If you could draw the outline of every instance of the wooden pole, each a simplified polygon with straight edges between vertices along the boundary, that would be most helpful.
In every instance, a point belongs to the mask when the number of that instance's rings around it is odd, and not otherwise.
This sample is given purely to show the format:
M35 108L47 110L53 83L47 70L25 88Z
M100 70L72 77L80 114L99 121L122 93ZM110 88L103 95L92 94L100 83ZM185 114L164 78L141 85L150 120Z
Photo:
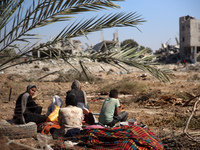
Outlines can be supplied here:
M11 98L12 88L10 88L9 98L9 102Z

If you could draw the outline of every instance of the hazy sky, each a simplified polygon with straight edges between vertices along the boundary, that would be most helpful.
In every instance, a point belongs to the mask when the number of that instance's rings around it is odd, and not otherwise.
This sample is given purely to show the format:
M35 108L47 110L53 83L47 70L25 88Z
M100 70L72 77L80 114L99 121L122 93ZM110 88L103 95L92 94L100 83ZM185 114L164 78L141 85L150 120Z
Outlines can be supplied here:
M152 50L156 50L160 48L162 43L166 43L169 39L170 44L176 44L175 37L179 38L179 17L189 15L195 17L196 19L200 19L200 0L127 0L123 2L115 2L123 8L116 10L111 9L108 11L94 12L81 15L78 18L84 17L87 18L98 15L102 16L101 15L113 12L136 12L142 16L146 20L143 24L138 26L142 33L135 28L129 27L115 28L107 29L103 30L104 34L104 40L113 40L113 34L117 29L119 37L119 41L121 42L126 39L134 39L138 44L146 47L150 47ZM83 36L75 39L79 39L83 44L84 48L88 47L84 43L93 44L97 44L101 39L101 31L90 33L87 37L90 39L91 43ZM62 30L68 23L61 22L63 24L55 25L49 27L48 32L40 30L39 34L43 34L47 36L46 39L48 41L50 36L54 37L58 31Z

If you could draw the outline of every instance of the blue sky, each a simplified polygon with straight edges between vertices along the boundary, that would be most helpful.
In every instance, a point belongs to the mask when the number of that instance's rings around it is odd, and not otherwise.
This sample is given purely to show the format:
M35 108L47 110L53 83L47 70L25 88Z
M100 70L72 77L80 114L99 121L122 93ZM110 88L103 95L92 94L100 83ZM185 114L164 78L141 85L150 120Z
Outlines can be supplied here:
M140 45L147 47L149 47L154 51L160 48L162 43L166 43L169 39L169 44L176 44L175 37L179 38L179 17L189 15L195 17L196 19L200 19L200 0L127 0L123 2L115 2L123 8L118 10L110 9L109 11L105 11L90 13L83 14L78 16L78 18L85 17L89 18L93 16L106 14L113 12L136 12L142 16L147 22L145 22L141 25L138 26L142 33L135 28L129 27L117 28L105 29L103 30L104 34L104 40L113 40L113 34L117 29L119 37L119 41L121 42L126 39L133 39ZM48 32L40 30L38 34L42 34L46 35L45 40L48 41L50 36L54 37L58 32L62 30L67 23L62 22L62 24L53 25L49 27ZM91 33L87 36L90 39L91 43L83 36L74 39L79 39L83 44L84 48L88 47L84 43L88 43L89 45L98 43L101 39L101 31Z

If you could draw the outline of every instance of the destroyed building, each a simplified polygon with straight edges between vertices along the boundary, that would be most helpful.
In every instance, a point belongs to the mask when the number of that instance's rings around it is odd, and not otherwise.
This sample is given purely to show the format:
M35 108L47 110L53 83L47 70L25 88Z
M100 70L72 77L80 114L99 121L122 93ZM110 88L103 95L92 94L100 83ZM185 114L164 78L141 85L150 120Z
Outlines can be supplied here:
M55 44L53 44L47 47L40 48L39 50L35 50L38 48L34 48L32 52L33 57L39 57L37 58L44 57L50 57L50 58L55 56L59 56L63 53L73 54L77 54L81 53L83 49L82 48L82 42L81 44L80 40L75 40L69 39L69 42L68 40L64 40L59 42ZM42 45L41 43L40 45Z
M154 55L158 55L158 57L156 59L158 62L168 64L177 63L180 59L180 49L178 41L177 40L177 44L175 45L170 45L168 42L164 44L162 44L162 46L158 51L157 49L154 53Z
M157 55L158 55L157 60L157 61L168 64L168 63L172 63L183 62L184 60L189 63L193 63L200 62L200 20L195 19L195 18L188 15L189 16L184 16L179 18L179 39L180 43L176 38L177 44L178 45L169 45L169 43L162 44L162 49L161 47L158 51L157 49L154 54Z
M119 49L120 45L119 39L118 36L118 32L116 31L113 35L113 40L104 40L103 33L102 31L101 36L101 41L92 47L93 50L95 51L104 52L102 53L109 51L111 51Z
M200 20L196 19L195 18L188 15L189 16L184 16L179 18L179 22L180 42L180 56L183 61L184 59L188 62L194 63L199 62L200 62Z

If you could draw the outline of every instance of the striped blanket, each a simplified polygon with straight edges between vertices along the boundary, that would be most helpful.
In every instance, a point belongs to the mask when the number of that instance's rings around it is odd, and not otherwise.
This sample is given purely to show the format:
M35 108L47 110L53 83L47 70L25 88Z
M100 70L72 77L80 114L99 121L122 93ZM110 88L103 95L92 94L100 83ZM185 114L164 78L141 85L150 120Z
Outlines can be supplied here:
M96 149L101 149L101 150L105 149L124 150L124 149L129 150L162 150L164 149L162 144L158 138L156 138L155 134L141 127L135 126L124 126L120 127L110 128L96 129L87 130L86 135L87 136L81 137L82 144L83 144L88 147Z

